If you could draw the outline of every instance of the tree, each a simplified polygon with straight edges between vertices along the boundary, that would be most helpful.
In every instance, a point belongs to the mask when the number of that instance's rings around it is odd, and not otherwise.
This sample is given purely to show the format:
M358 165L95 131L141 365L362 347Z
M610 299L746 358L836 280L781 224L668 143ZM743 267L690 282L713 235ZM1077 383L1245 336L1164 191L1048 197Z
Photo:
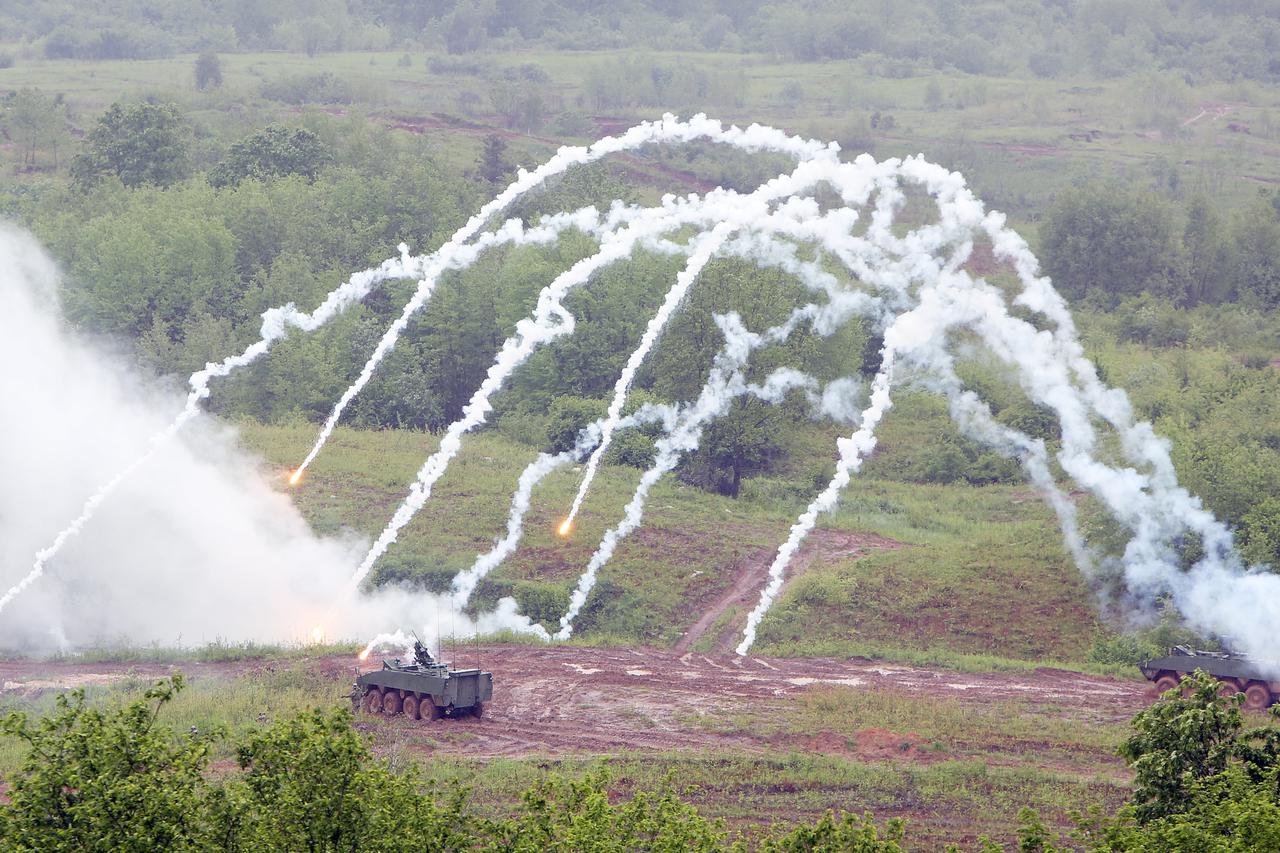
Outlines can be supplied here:
M333 160L333 154L318 135L309 130L301 128L292 130L279 125L271 125L233 144L228 154L208 175L209 184L217 187L233 186L248 178L264 179L296 174L313 181L322 167Z
M201 849L199 812L211 743L221 737L221 731L180 737L155 722L160 710L184 687L182 676L176 674L172 679L158 682L136 701L112 712L87 707L83 689L56 698L54 715L34 722L23 713L10 714L3 722L2 732L25 743L29 750L12 782L0 827L0 844L5 850L51 852L89 850L107 850L140 853L157 850L181 851Z
M1243 720L1239 708L1243 698L1242 693L1225 703L1218 695L1219 682L1199 671L1187 683L1191 695L1184 698L1169 693L1157 704L1138 713L1130 723L1136 732L1122 743L1119 751L1135 771L1133 802L1138 822L1146 822L1184 811L1196 782L1223 772L1236 751Z
M1219 217L1203 196L1196 196L1189 204L1182 242L1186 253L1187 277L1186 301L1190 306L1207 302L1221 302L1228 296L1231 284L1227 247Z
M1149 193L1135 190L1118 191L1112 186L1094 185L1064 192L1045 217L1041 230L1041 260L1058 289L1068 298L1079 299L1091 294L1099 294L1112 304L1122 297L1148 291L1160 295L1182 297L1182 284L1178 279L1174 262L1178 255L1170 212L1165 204Z
M221 86L223 81L221 62L219 56L210 50L200 54L195 63L195 81L197 89L203 91Z
M166 187L185 177L190 172L186 122L175 104L128 103L116 102L105 111L87 137L87 149L72 162L72 176L81 189L96 185L105 175L117 175L126 186L131 188L149 184Z
M414 774L396 775L374 762L365 741L353 728L349 710L324 711L317 709L285 720L252 735L236 752L245 777L226 786L220 823L223 833L236 835L238 850L385 851L388 839L395 839L397 849L434 851L466 849L466 842L473 834L461 814L466 795L458 788L445 798L418 794Z
M1233 271L1235 294L1240 299L1266 309L1280 307L1280 220L1271 204L1259 201L1240 217L1234 228L1234 258Z
M507 143L504 138L496 134L492 134L486 137L478 174L486 181L495 185L506 182L509 178L513 171L513 167L506 158Z
M38 88L24 88L13 93L8 97L5 110L7 122L20 148L23 165L30 168L38 167L38 151L49 148L55 170L58 164L57 147L67 130L65 104L61 95L51 97Z

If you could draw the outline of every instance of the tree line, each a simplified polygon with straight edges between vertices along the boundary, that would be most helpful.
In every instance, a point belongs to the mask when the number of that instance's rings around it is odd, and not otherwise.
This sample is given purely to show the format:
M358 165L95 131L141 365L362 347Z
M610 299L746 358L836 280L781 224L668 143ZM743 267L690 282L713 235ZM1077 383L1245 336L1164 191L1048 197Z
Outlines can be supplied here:
M0 13L0 42L24 42L48 58L133 59L207 50L291 50L308 52L361 49L434 49L457 53L528 46L592 50L629 47L769 53L806 61L868 57L890 75L905 76L932 70L1053 77L1086 74L1109 78L1149 70L1173 70L1198 81L1280 80L1280 4L1275 0L1036 0L1013 4L974 4L951 0L703 0L392 0L231 0L217 4L183 0L111 0L86 6L64 0L11 0Z

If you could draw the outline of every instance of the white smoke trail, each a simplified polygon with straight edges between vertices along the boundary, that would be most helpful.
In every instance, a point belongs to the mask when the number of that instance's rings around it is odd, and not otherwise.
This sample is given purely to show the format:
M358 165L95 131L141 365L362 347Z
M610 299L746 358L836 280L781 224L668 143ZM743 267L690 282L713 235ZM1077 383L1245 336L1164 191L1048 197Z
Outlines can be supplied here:
M767 150L791 155L803 162L819 157L834 161L839 146L787 135L773 128L753 125L744 130L734 127L725 129L721 123L698 114L686 122L666 113L658 122L643 122L618 137L605 137L587 148L569 146L561 147L556 155L531 173L521 169L516 180L474 216L437 252L435 262L426 268L417 289L400 316L387 331L362 369L357 379L344 393L335 407L312 448L293 476L296 480L321 450L348 404L368 382L385 355L391 351L411 318L429 299L441 272L454 264L454 256L466 253L465 244L493 215L550 178L576 165L588 164L609 155L636 149L647 144L688 142L699 139L726 144L747 151ZM465 266L471 261L463 260L459 265Z
M743 639L735 651L744 656L754 643L758 625L781 589L787 566L801 543L813 527L819 514L829 511L836 503L842 490L876 444L875 430L884 414L892 405L890 390L893 378L894 351L892 338L897 326L892 326L886 331L881 368L872 381L870 403L862 413L859 428L850 438L838 440L839 458L833 478L793 525L787 539L780 547L768 571L768 581L757 605L747 617Z
M802 321L813 318L819 311L818 306L811 305L794 311L788 321L761 334L753 334L743 326L736 314L716 316L716 321L725 337L725 344L715 359L708 379L695 402L681 411L673 429L657 442L655 462L644 472L620 523L607 531L577 583L555 638L564 641L572 635L573 623L594 587L599 570L610 560L618 544L640 525L650 489L676 466L683 454L696 449L707 424L726 413L736 398L746 393L753 393L769 402L778 403L793 389L806 389L816 398L817 382L810 377L792 369L783 369L770 375L762 385L747 385L744 369L752 353L762 347L785 341Z
M558 454L542 453L522 472L510 507L506 535L495 543L491 550L479 556L471 567L455 576L452 583L452 593L456 606L461 607L467 603L479 582L516 550L523 533L523 521L530 507L533 489L550 473L563 465L579 460L599 442L601 421L589 425L580 432L573 447ZM646 404L622 421L618 427L622 429L656 421L661 421L668 432L674 427L675 407L651 404Z
M85 502L79 515L58 533L52 543L36 553L32 569L0 598L0 611L41 577L49 561L58 554L68 541L78 535L108 497L137 470L146 463L200 411L200 403L210 395L209 383L255 361L267 353L274 342L284 336L290 326L309 331L319 327L346 308L365 297L373 287L381 282L410 275L414 260L409 257L407 246L400 244L400 258L388 260L378 267L353 274L344 284L335 289L312 314L300 313L292 303L264 312L260 339L241 353L217 363L210 363L187 380L190 388L183 410L166 428L150 437L147 450L94 492Z
M754 260L762 266L776 266L792 274L812 290L826 294L828 303L821 306L814 304L796 310L787 323L767 334L764 341L774 343L786 339L799 323L809 320L821 334L829 334L855 314L873 313L878 301L867 294L846 289L816 261L798 261L796 244L779 243L766 231L759 230L737 235L724 246L723 254ZM543 453L521 474L509 514L507 535L489 552L480 556L472 567L456 576L453 583L455 598L465 604L479 580L499 565L515 550L523 531L523 519L528 510L532 489L550 472L571 459L577 459L599 443L602 421L590 426L580 435L574 449L555 456ZM748 386L748 391L767 400L778 399L793 387L807 387L805 382L791 377L786 371L777 371L762 388ZM675 409L647 404L634 414L621 420L616 429L624 429L636 423L661 417L669 434L674 427ZM826 218L837 220L839 229L846 230L857 217L851 211L837 211ZM851 381L838 389L846 395L855 384ZM819 400L815 398L815 406L835 405ZM789 232L794 236L800 234L793 229Z
M597 253L576 263L541 290L533 318L520 321L514 335L506 340L482 383L464 409L462 417L448 427L438 449L424 462L406 497L352 576L351 587L359 587L373 566L430 497L431 490L461 448L461 436L484 422L492 408L489 399L540 345L574 331L576 321L561 303L570 290L589 281L594 272L631 254L638 243L662 251L679 250L661 235L692 222L720 221L709 233L695 236L689 260L645 334L618 383L598 448L591 458L598 462L599 448L616 427L632 376L697 274L735 228L724 220L764 216L771 201L786 197L815 182L835 166L833 157L802 161L791 174L777 177L744 197L730 190L717 190L700 200L665 198L662 206L629 222L625 228L606 234ZM565 522L560 531L566 532L571 522Z

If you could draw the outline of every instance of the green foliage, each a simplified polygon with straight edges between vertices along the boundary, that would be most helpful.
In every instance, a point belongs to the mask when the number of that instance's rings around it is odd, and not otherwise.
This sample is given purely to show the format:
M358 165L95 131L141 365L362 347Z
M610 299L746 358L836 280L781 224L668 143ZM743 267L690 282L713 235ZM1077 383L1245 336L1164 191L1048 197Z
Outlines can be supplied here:
M463 849L470 835L462 816L464 794L457 789L440 799L419 793L413 775L399 776L374 763L363 739L353 730L349 711L324 712L318 709L282 721L254 735L237 750L243 776L227 783L212 800L210 833L230 850L372 851L385 849L385 839L392 838L412 850L435 851Z
M1167 206L1152 194L1139 191L1117 192L1114 187L1095 184L1062 194L1046 217L1041 228L1041 261L1058 289L1071 300L1098 293L1112 305L1122 297L1147 292L1179 296L1180 287L1173 264L1177 254L1171 215Z
M208 178L211 185L217 187L238 185L241 181L251 178L261 180L295 174L313 181L322 167L332 160L332 153L315 132L301 128L292 130L279 125L271 125L233 144L224 160L210 171Z
M185 177L190 171L186 123L177 106L172 104L132 103L115 102L101 115L86 137L86 149L72 161L72 176L81 188L91 187L109 175L117 177L127 188L149 184L166 187Z
M197 57L194 68L195 82L196 88L201 91L221 87L223 80L221 61L217 53L210 51L204 51Z
M1198 781L1223 772L1236 749L1243 722L1239 708L1244 694L1238 694L1225 702L1218 695L1218 681L1198 671L1189 680L1190 696L1166 695L1161 701L1136 715L1132 722L1135 733L1121 745L1120 753L1135 770L1134 813L1139 822L1144 823L1182 811L1191 798L1193 785Z
M834 814L829 811L813 825L798 827L783 835L766 839L759 849L773 853L902 853L905 849L901 844L905 831L905 823L900 819L891 819L885 825L882 838L880 829L869 814L860 817L849 813Z
M658 791L638 793L629 800L616 805L611 803L608 791L609 776L602 772L589 775L578 781L553 777L536 785L524 795L516 814L509 822L493 825L492 849L534 853L543 851L681 850L694 851L717 851L725 849L726 834L721 826L700 816L694 808L681 800L673 779L669 778Z
M1241 553L1249 562L1265 564L1274 567L1280 565L1280 496L1269 495L1264 497L1244 514L1242 520Z
M157 850L202 850L199 814L207 787L203 776L212 742L220 736L218 732L180 737L156 722L160 710L185 684L180 675L149 688L142 698L110 712L86 706L83 689L57 697L54 715L34 722L23 713L10 714L3 722L2 732L23 742L30 749L11 785L0 823L0 840L6 850L51 852L93 850L147 852Z

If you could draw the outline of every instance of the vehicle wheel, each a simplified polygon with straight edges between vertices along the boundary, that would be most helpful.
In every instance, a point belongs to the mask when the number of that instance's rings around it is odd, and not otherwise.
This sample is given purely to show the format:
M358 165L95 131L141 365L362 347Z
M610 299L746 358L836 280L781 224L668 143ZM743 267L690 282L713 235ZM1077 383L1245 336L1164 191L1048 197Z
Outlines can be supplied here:
M423 721L431 721L438 720L442 715L441 709L434 702L430 695L422 697L419 703L419 718Z
M482 718L484 710L484 703L477 700L471 708L472 714L477 718Z
M1244 691L1246 699L1244 705L1245 709L1259 711L1264 710L1271 705L1272 698L1269 688L1261 682L1254 681L1249 683Z
M1235 678L1219 678L1218 695L1224 698L1228 698L1242 692L1242 688L1240 684Z
M372 687L365 693L363 705L365 712L371 714L376 714L380 713L382 709L383 699L381 692L378 687Z
M1169 690L1178 688L1180 681L1176 675L1169 673L1165 673L1155 680L1154 685L1157 692L1162 695Z
M413 694L409 694L403 700L402 705L403 713L411 720L417 720L419 717L419 699Z
M383 711L385 715L392 716L400 713L402 706L401 696L397 690L390 690L384 695L383 702Z

